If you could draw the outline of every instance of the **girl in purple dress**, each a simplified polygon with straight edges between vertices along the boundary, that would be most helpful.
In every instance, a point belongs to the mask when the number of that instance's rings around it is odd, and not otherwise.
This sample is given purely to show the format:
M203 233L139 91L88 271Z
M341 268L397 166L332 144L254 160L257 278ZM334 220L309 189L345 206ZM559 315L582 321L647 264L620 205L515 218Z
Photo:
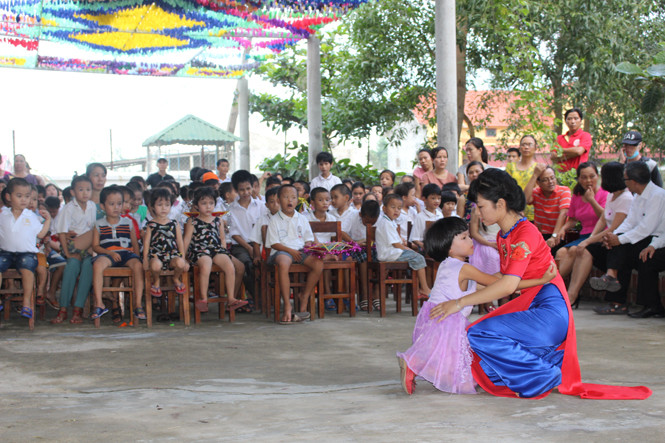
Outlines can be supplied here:
M449 217L438 220L427 230L424 243L428 255L435 260L441 262L429 300L425 302L417 318L413 334L413 344L406 352L397 354L401 372L402 387L410 396L415 390L415 377L418 376L430 382L439 390L457 394L476 394L475 383L471 370L472 356L465 328L470 324L466 317L471 313L472 306L467 307L442 321L438 319L430 320L430 310L438 304L450 300L456 300L475 291L477 283L487 286L499 279L484 273L466 263L465 259L473 254L474 246L466 222L457 217ZM556 269L553 264L546 274L540 280L526 280L521 283L519 288L541 285L553 279L556 275Z

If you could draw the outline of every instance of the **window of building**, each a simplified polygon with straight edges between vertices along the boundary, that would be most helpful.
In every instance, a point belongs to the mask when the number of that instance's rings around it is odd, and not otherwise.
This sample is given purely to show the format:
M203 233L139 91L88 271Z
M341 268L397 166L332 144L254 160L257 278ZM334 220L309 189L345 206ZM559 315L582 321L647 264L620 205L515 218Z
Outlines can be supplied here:
M492 128L486 128L485 132L485 136L488 137L496 137L496 129Z

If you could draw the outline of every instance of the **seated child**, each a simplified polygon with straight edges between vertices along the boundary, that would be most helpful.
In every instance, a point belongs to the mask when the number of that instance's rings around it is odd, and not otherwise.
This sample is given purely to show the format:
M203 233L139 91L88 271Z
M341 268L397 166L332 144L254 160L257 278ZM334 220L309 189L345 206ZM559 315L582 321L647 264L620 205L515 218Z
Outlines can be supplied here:
M376 224L376 242L377 254L379 261L396 262L408 262L409 266L413 271L418 273L419 293L418 299L429 297L430 292L426 277L426 263L424 257L411 249L408 249L397 231L397 227L395 220L400 216L402 205L402 198L395 194L390 194L384 198L383 207L383 213L379 218Z
M294 185L298 191L299 204L296 209L297 211L302 213L306 211L309 211L310 207L309 203L310 197L310 186L308 182L300 180L295 182Z
M415 198L416 189L414 183L404 183L395 187L395 193L401 197L403 202L401 213L396 222L400 228L400 234L403 240L408 240L408 223L411 222L412 226L415 221L415 218L418 212L415 206Z
M438 185L431 183L424 186L422 192L425 207L423 211L416 215L414 224L411 233L410 240L418 252L424 252L424 247L423 240L428 221L435 221L443 218L443 214L440 208L441 196L440 189Z
M295 210L298 198L296 188L291 185L285 185L279 188L278 194L281 210L271 218L268 228L265 246L272 249L267 264L274 264L279 275L280 290L284 304L284 309L279 323L287 325L303 322L303 318L308 318L307 306L311 294L318 282L323 270L323 260L307 254L303 251L304 247L313 243L315 239L308 221ZM290 288L289 269L292 263L303 264L311 269L307 276L306 288L299 293L301 314L292 313L292 307L290 303Z
M356 182L352 184L351 192L352 190L352 205L356 210L360 210L362 206L362 198L366 195L364 183L360 182Z
M370 188L370 193L374 195L379 203L382 203L383 193L383 187L380 185L372 185Z
M148 212L147 205L144 204L143 193L144 190L140 183L135 181L131 181L125 186L130 189L131 189L133 193L133 197L131 201L131 206L130 213L138 222L141 227L144 223Z
M0 252L0 286L2 279L2 275L10 268L14 268L21 274L24 291L23 296L23 307L20 315L29 319L33 318L32 303L35 274L38 263L36 253L38 252L37 243L38 239L43 239L48 233L51 219L47 210L39 211L45 221L43 225L35 213L28 209L28 205L33 188L24 178L13 178L9 182L5 191L9 207L3 207L0 213L0 244L3 248Z
M452 182L444 184L441 188L441 192L452 192L455 196L457 200L455 201L457 202L453 212L461 218L464 216L464 210L466 203L466 197L462 192L460 188L458 183Z
M265 199L265 206L268 211L262 212L262 214L253 227L250 237L253 248L253 266L259 266L259 262L262 258L262 247L265 240L263 237L262 229L263 225L267 227L272 217L279 211L280 207L278 196L278 192L279 188L273 188L266 192Z
M49 270L52 274L49 286L45 296L45 302L55 309L59 309L59 303L56 299L55 295L58 286L62 278L66 261L61 254L61 246L58 235L55 231L57 230L57 221L61 207L61 203L58 197L50 196L45 199L45 204L51 218L50 236L48 239L48 243L50 250L46 258L49 266Z
M445 191L441 193L440 205L443 217L458 217L460 216L454 211L458 203L458 199L454 193Z
M343 184L334 185L330 193L331 202L334 209L331 212L335 219L340 221L343 225L348 224L350 219L357 215L358 212L355 208L351 207L351 192L347 186Z
M330 205L330 193L325 188L317 187L312 190L310 196L312 209L303 213L303 215L308 221L315 222L333 222L337 221L334 215L328 212ZM315 242L322 243L326 243L330 242L334 233L327 233L319 232L314 234L316 239Z
M246 305L248 301L241 301L236 298L241 286L242 278L245 271L244 266L240 261L231 256L226 248L225 229L224 223L221 217L212 215L215 207L216 192L210 187L204 186L196 190L193 201L193 205L199 214L195 217L189 218L185 227L184 246L189 262L193 265L200 266L200 299L195 303L195 307L201 312L208 312L208 292L211 270L213 264L219 267L224 274L225 278L227 302L228 309L234 310ZM233 185L227 181L221 185Z
M432 383L438 390L459 394L476 394L475 383L471 371L472 355L466 333L466 329L469 324L467 317L472 311L473 306L466 306L459 312L444 318L431 318L431 310L440 303L461 298L476 291L476 282L486 286L497 281L498 277L486 274L465 263L465 259L473 253L473 244L465 221L456 217L438 220L425 234L425 245L427 254L435 260L441 262L429 300L424 302L423 307L418 315L413 335L413 345L404 353L397 353L401 374L402 387L409 396L415 391L415 377L418 376ZM540 280L522 280L517 288L522 289L547 283L558 275L554 263Z
M253 174L251 175L252 187L252 198L258 200L263 204L265 204L265 198L260 194L261 188L261 184L258 178Z
M101 190L100 197L100 205L106 216L96 221L93 230L93 251L97 254L92 261L93 265L93 286L95 307L91 315L92 320L99 318L109 311L105 306L102 299L104 283L104 270L110 267L129 267L133 270L134 298L134 315L141 320L146 320L146 314L142 306L144 283L144 275L143 266L139 257L140 252L136 234L131 219L121 217L123 208L124 196L119 186L109 186Z
M366 244L367 226L373 226L377 221L381 213L380 209L380 205L372 194L367 194L360 211L356 216L352 217L347 225L343 226L342 239L345 241L353 241L363 248L362 250L355 252L350 255L351 259L359 263L360 279L360 297L359 308L367 312L369 303L368 294L367 261ZM376 290L371 299L374 309L379 310L380 306ZM372 251L372 261L379 261L374 248Z
M55 325L66 320L74 289L77 288L77 294L74 303L74 309L71 324L83 324L82 312L92 285L92 229L96 221L97 209L95 203L90 201L92 194L92 181L85 175L73 177L71 185L72 200L63 207L58 215L58 222L56 230L60 240L61 250L67 261L64 271L59 303L60 309L57 316L50 322Z

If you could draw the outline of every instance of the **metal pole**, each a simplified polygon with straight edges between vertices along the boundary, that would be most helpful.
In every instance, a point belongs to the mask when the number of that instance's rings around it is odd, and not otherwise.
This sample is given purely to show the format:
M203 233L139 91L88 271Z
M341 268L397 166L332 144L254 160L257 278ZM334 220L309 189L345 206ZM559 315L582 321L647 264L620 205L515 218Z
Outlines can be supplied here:
M13 153L12 162L15 157L16 155L16 149L15 138L15 130L12 130L13 146Z
M201 146L201 168L205 168L205 164L204 157L205 153L204 152L204 146Z
M311 180L319 174L316 162L316 156L323 150L322 129L321 86L320 59L320 40L314 36L308 37L307 62L307 108L308 124L309 144L308 148L309 160L309 176Z
M458 154L459 150L457 128L457 100L456 37L456 11L455 0L435 0L435 29L436 57L437 139L438 145L446 148L448 152L447 170L455 175L459 166Z
M238 81L238 91L239 89L238 102L239 130L239 135L241 139L240 144L240 169L249 171L250 167L250 145L249 122L249 96L248 81L245 76Z
M110 153L111 157L110 168L112 170L114 169L113 160L113 155L112 136L112 129L110 129Z

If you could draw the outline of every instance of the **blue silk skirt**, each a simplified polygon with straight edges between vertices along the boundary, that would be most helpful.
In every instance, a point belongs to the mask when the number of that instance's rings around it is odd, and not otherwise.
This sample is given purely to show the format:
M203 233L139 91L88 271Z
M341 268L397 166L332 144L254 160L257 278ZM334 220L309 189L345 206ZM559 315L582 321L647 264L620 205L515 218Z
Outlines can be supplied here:
M471 348L481 360L479 364L491 382L498 386L506 386L514 392L525 398L535 397L556 387L561 384L561 368L564 351L556 349L566 340L569 318L566 304L560 290L554 284L546 284L536 295L528 310L496 316L480 322L468 329L468 338Z

